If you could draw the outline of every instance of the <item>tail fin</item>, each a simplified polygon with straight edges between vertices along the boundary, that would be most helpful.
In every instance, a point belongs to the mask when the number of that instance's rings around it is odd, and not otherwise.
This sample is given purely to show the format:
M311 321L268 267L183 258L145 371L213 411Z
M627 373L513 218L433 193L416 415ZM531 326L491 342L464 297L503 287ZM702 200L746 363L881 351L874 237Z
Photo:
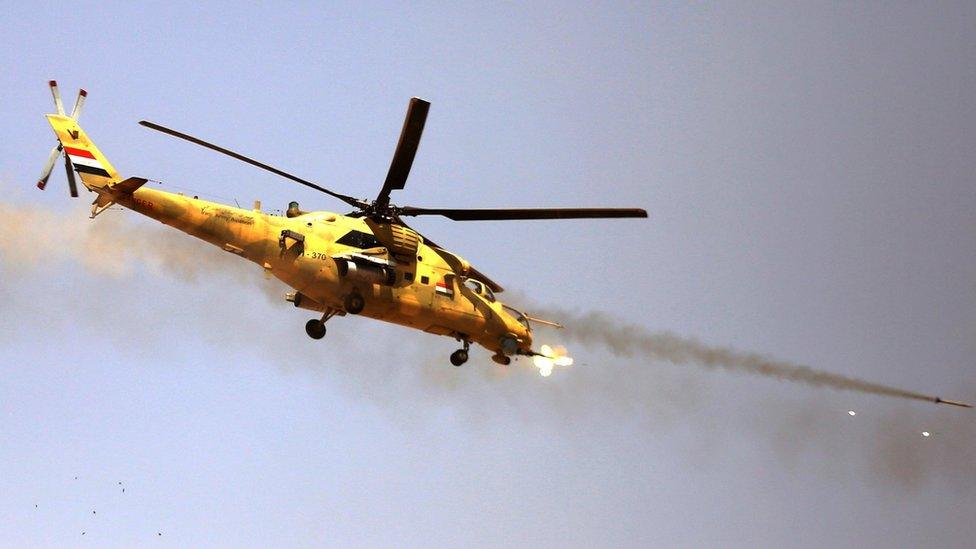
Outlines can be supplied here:
M96 191L113 185L121 180L119 174L81 128L77 121L72 117L59 114L46 115L73 168L79 175L84 185L90 190Z

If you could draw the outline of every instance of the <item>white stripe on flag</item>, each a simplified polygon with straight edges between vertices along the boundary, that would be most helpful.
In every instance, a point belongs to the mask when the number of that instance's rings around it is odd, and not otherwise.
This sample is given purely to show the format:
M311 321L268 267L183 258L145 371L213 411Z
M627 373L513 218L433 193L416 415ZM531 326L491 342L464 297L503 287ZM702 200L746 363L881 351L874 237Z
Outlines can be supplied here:
M100 169L104 170L105 169L100 162L94 159L87 158L73 155L69 155L72 164L86 166Z

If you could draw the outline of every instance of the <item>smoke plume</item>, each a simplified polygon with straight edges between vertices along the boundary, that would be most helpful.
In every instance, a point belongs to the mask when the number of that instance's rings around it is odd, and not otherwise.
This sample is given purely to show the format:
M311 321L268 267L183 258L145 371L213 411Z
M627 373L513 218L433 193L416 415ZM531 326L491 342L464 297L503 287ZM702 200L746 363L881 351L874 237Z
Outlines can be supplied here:
M186 282L196 282L206 276L232 277L239 283L253 283L261 278L254 276L256 267L242 269L241 259L216 252L212 246L175 230L153 222L137 223L125 217L135 215L125 210L115 209L102 213L97 220L90 220L78 211L61 214L41 209L22 207L0 202L0 272L4 270L11 274L36 269L71 268L71 264L81 265L87 272L112 279L124 279L142 270ZM281 300L285 290L283 285L275 281L257 285L269 299L276 302Z
M759 354L739 351L728 347L707 345L693 338L682 337L669 332L651 332L640 326L623 324L599 312L576 314L564 310L542 309L538 313L549 318L556 318L565 323L565 335L585 345L601 345L617 356L626 357L642 356L681 365L690 364L758 375L814 386L921 401L938 402L937 397L892 387L784 361L774 360Z

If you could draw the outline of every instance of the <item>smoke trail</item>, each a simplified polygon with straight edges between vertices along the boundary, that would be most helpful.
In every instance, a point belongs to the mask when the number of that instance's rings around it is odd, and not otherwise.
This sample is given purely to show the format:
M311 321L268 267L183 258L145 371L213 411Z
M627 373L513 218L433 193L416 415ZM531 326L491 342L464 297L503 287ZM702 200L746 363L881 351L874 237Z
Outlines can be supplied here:
M954 410L890 410L869 422L866 411L843 429L838 429L838 408L845 412L847 403L835 395L822 395L803 401L758 392L745 403L727 399L729 384L748 385L745 379L726 379L720 388L694 370L675 367L648 368L646 358L759 373L794 380L808 369L667 334L655 334L639 326L623 324L599 313L581 314L539 308L534 311L568 323L565 334L595 351L604 346L623 360L608 360L597 351L563 374L544 379L522 360L505 369L476 358L462 370L446 365L451 342L422 335L400 338L402 328L357 318L341 319L350 325L330 332L328 346L306 339L291 310L263 311L251 303L255 286L264 282L254 266L172 229L122 212L108 212L92 223L80 208L64 214L0 202L0 298L0 339L24 333L15 327L36 322L71 322L45 316L53 306L81 314L95 344L106 342L123 349L170 344L159 339L159 323L179 323L178 332L215 347L217 356L227 348L242 348L257 354L253 368L273 365L286 373L313 376L379 412L400 427L413 428L441 418L447 410L471 429L484 429L500 421L546 422L558 436L575 441L581 427L604 431L602 420L637 422L645 433L693 428L698 443L718 447L732 431L715 420L744 423L755 441L766 444L787 468L798 462L842 472L852 472L912 490L934 479L950 480L957 490L972 491L976 470L973 441L975 424ZM92 274L111 278L111 284L92 284L79 293L68 290L33 298L29 273L68 273L80 266ZM190 295L155 295L150 323L131 321L139 317L145 274L201 285ZM922 445L920 436L905 430L935 425L944 433ZM808 375L810 382L834 387L844 376ZM269 302L284 308L280 283L268 291ZM208 367L226 368L229 375L240 375L240 365L214 361ZM227 282L238 283L241 291L227 291ZM281 315L281 321L269 322L267 314ZM697 450L692 455L720 455Z
M134 223L127 211L104 212L95 222L78 212L61 215L48 211L0 203L0 268L12 272L29 270L54 262L78 263L91 273L116 279L127 277L142 269L187 282L195 282L204 277L231 275L238 282L256 284L272 302L280 302L284 293L284 286L276 281L261 284L256 269L242 263L239 258L219 253L210 245L167 227L152 223Z
M169 228L128 222L120 216L110 217L105 213L96 224L74 215L65 217L41 210L19 208L0 202L0 257L13 259L2 263L9 269L31 267L52 257L76 261L93 272L118 278L130 275L136 268L145 268L186 281L197 281L201 276L235 274L239 282L253 283L257 279L242 269L239 259L214 252L209 246ZM939 402L937 397L849 377L726 347L706 345L696 340L665 332L652 333L640 326L622 324L599 312L579 314L553 309L535 311L545 316L562 320L566 324L565 335L584 344L600 344L619 357L643 356L678 364L693 364L755 374L803 384L920 401ZM277 283L259 285L272 302L280 301L284 286Z
M717 368L754 374L814 386L930 402L942 402L938 397L901 389L812 368L808 366L776 360L754 353L740 351L727 347L705 345L696 339L679 336L669 332L651 332L639 326L622 324L599 312L578 314L552 309L537 310L542 316L559 319L566 324L565 332L567 336L584 344L600 344L616 355L625 357L644 356L677 364L698 364L710 368Z
M0 264L8 269L28 268L52 257L76 261L94 273L118 278L130 275L135 269L144 268L185 281L193 282L203 276L235 274L238 282L254 283L257 279L242 268L238 258L216 253L207 245L169 228L135 223L107 213L95 223L76 215L60 216L43 210L27 209L0 203L0 258L11 258ZM559 319L566 324L565 335L582 343L602 345L617 356L628 357L642 356L678 364L699 364L706 367L743 372L809 385L920 401L939 402L937 397L849 377L726 347L706 345L696 340L666 332L653 333L640 326L622 324L599 312L576 314L564 310L542 308L535 311L547 317ZM284 287L279 282L258 285L271 302L280 302Z

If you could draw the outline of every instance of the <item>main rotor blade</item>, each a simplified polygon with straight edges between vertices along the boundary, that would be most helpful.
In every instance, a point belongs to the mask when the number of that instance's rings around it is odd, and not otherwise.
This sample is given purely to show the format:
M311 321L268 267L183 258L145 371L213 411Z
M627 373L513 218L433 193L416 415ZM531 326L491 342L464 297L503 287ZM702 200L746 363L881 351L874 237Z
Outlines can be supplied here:
M144 120L138 123L153 130L159 131L221 153L298 183L314 189L339 199L357 208L362 208L368 205L364 201L349 196L334 192L309 181L293 175L225 148L218 146L181 132Z
M420 141L429 109L430 103L422 99L414 97L410 99L406 116L397 147L394 154L384 185L377 198L376 203L382 206L389 204L389 196L391 191L395 189L399 190L404 188Z
M632 208L557 208L535 209L461 209L419 208L407 206L400 209L399 214L404 216L441 215L450 219L460 221L491 220L565 219L598 218L647 218L647 213L644 209Z

